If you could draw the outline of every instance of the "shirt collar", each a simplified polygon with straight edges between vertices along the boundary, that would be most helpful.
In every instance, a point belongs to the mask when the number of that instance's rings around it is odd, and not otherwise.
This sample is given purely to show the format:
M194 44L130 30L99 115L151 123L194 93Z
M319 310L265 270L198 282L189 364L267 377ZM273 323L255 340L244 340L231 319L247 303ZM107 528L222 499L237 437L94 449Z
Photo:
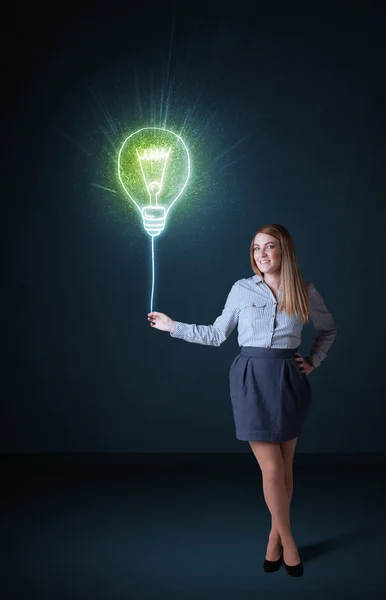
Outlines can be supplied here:
M259 283L263 281L263 278L260 276L256 274L251 278L257 283Z
M264 281L262 277L256 274L253 277L252 275L252 280L256 282L256 284L258 284ZM279 293L281 290L281 284L279 287Z

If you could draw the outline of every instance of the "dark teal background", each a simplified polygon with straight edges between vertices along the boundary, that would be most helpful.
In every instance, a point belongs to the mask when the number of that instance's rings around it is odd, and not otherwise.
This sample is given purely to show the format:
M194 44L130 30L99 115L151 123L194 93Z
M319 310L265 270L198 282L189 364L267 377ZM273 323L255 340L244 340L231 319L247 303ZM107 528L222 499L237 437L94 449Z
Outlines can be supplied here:
M113 171L119 144L134 127L150 125L166 115L166 98L169 102L167 126L185 129L193 160L193 179L171 212L167 230L156 242L156 290L154 308L184 323L211 324L221 312L227 295L235 280L252 275L248 247L257 228L268 223L282 223L292 234L304 278L316 284L335 320L339 334L327 358L309 378L314 392L312 410L297 447L300 452L384 452L386 407L382 376L384 372L384 279L386 120L384 13L378 6L345 3L259 6L192 3L146 2L142 9L97 7L54 15L35 8L6 16L3 125L4 184L2 235L4 260L2 394L0 428L1 453L68 452L250 452L249 445L235 439L228 385L229 366L238 350L236 332L219 348L189 344L150 328L146 319L150 298L150 240L142 229L140 218L127 204ZM301 353L308 354L314 333L312 325L305 327ZM115 195L92 184L114 189Z

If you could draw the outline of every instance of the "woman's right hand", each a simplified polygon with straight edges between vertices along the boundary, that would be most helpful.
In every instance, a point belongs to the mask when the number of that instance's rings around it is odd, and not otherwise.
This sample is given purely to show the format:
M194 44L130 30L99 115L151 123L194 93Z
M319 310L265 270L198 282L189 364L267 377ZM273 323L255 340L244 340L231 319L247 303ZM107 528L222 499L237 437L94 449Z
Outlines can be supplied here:
M150 326L153 328L163 331L173 332L174 323L173 320L163 313L159 312L152 312L148 314L148 321L150 321Z

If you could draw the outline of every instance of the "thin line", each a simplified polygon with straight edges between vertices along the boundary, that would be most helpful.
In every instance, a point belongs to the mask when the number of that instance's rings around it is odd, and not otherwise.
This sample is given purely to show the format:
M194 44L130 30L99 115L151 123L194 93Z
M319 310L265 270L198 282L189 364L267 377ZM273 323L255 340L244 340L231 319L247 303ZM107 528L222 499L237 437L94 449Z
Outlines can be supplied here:
M116 191L111 189L92 182L91 185L110 192L116 194L118 193Z
M152 242L152 288L151 295L150 312L154 311L153 310L153 306L154 288L155 277L154 258L154 242L155 236L151 236Z
M161 191L163 187L163 182L165 170L166 164L167 161L171 150L171 146L168 151L167 155L164 161L164 164L161 179Z
M135 67L134 65L134 74L136 89L137 95L137 99L139 111L140 120L142 120L142 116L143 114L140 96L139 89L138 81Z

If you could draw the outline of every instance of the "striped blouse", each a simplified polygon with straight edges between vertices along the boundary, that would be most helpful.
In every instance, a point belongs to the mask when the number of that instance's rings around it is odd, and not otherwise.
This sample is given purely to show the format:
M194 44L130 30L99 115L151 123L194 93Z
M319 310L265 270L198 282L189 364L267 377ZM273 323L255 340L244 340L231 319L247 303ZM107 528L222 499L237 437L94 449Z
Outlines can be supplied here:
M219 346L223 343L237 326L238 330L238 346L292 349L297 349L301 342L302 321L295 315L288 316L284 311L278 313L277 308L280 295L280 287L277 299L262 277L255 275L236 281L229 293L222 313L212 325L203 325L189 324L175 321L171 337L181 339L188 342L206 345ZM312 283L307 283L310 300L310 318L315 328L317 334L313 341L310 353L306 358L315 368L319 366L326 356L337 335L337 330L332 316L326 308L323 298Z

